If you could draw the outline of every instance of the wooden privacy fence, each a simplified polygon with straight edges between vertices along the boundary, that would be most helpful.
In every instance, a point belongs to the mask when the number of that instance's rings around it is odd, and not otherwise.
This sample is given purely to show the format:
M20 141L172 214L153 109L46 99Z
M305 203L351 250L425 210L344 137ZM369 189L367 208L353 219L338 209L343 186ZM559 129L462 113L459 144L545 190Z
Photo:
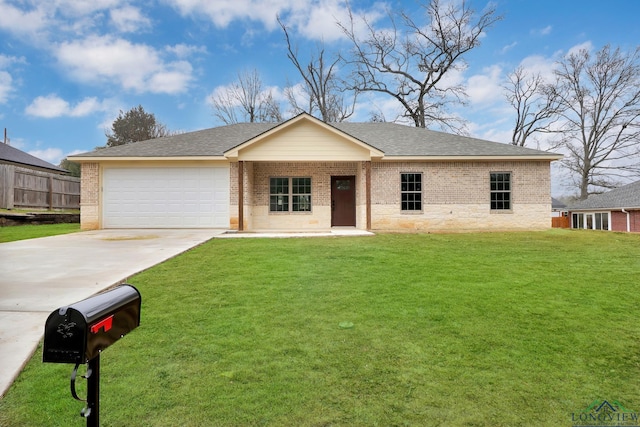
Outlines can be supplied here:
M75 177L17 167L12 165L0 165L0 208L12 209L17 208L64 209L80 209L80 179Z
M563 217L552 217L552 228L570 228L570 221L569 217L565 216L561 216Z

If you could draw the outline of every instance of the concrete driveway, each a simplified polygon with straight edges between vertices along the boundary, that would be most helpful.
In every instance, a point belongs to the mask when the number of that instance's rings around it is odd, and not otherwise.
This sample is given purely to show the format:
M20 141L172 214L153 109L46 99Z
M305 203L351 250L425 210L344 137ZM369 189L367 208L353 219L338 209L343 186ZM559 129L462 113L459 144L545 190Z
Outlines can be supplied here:
M0 397L4 395L36 348L43 334L46 319L53 310L88 297L113 285L120 283L135 274L175 256L222 233L226 230L155 230L110 230L90 231L0 244Z

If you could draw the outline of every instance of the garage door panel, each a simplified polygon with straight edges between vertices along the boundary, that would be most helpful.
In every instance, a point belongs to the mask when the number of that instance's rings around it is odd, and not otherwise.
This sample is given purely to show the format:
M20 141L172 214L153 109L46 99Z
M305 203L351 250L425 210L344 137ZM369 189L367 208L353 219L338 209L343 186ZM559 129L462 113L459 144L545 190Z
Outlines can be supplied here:
M229 224L229 169L225 167L209 167L205 168L112 168L103 170L103 227L110 228L227 228Z

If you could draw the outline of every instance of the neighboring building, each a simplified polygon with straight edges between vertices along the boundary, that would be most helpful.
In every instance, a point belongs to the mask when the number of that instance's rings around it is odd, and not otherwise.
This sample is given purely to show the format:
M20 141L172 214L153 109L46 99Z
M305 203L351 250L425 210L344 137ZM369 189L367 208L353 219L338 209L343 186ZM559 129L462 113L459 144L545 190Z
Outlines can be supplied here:
M79 208L80 179L68 176L68 171L31 155L7 144L0 142L0 208L4 209L25 208L33 208L62 209Z
M552 198L552 203L551 220L553 228L570 228L570 220L568 216L567 205L562 202L558 199Z
M0 141L0 164L9 165L50 173L69 175L68 171L38 158Z
M640 232L640 181L635 182L601 194L589 196L588 198L569 207L572 228L619 231L624 232Z
M225 126L98 150L73 156L69 160L82 163L82 228L221 228L251 231L327 230L333 227L344 226L367 230L437 232L492 230L539 230L551 228L550 162L562 158L557 154L390 123L348 123L326 124L305 113L280 124L248 123Z
M561 201L555 198L552 198L551 204L552 208L552 212L551 216L554 217L566 217L567 215L567 205L565 204Z

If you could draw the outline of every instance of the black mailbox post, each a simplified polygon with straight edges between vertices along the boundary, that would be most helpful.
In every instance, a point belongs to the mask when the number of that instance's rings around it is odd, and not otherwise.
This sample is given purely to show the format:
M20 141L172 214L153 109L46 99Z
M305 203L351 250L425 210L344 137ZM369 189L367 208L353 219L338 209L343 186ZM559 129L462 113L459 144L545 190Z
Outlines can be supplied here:
M56 363L70 363L75 365L71 378L71 392L74 398L80 400L75 391L75 378L79 364L88 363L87 374L87 406L81 413L87 420L87 426L97 426L99 422L99 387L100 353L139 325L140 321L141 295L135 287L125 284L65 307L61 307L50 314L46 322L43 349L43 362Z

